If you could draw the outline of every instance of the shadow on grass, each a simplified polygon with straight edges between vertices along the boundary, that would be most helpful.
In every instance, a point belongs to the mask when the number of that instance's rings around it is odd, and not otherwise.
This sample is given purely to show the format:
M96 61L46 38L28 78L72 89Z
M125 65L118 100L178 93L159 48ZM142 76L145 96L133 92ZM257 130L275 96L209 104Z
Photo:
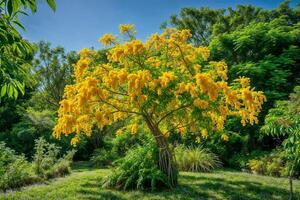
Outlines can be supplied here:
M80 189L79 191L82 197L82 199L93 200L122 200L125 199L121 197L121 195L116 194L117 192L103 189L101 184L102 180L101 178L94 178L80 185Z
M94 169L94 168L90 162L84 161L79 161L72 163L72 167L71 165L72 170L76 172L80 172Z
M212 198L218 198L225 199L238 200L242 199L249 200L259 200L263 199L267 200L278 199L288 199L289 195L288 188L284 189L259 183L260 182L254 182L249 180L241 181L233 181L223 178L208 177L198 176L198 177L187 175L181 175L181 180L185 183L190 183L191 186L198 191L210 191L209 199ZM294 193L295 200L300 200L300 192ZM191 182L193 181L198 181L195 183Z
M224 178L206 177L200 175L196 177L191 175L180 175L180 185L175 188L158 192L125 191L109 190L101 188L101 179L99 178L90 179L88 182L82 183L79 191L83 198L82 199L96 200L105 199L112 200L135 199L137 200L142 198L149 199L165 199L169 200L178 199L197 199L195 200L214 199L247 200L257 200L288 199L289 194L288 191L280 188L264 185L258 182L244 181L232 181ZM300 193L294 193L295 200L300 200Z

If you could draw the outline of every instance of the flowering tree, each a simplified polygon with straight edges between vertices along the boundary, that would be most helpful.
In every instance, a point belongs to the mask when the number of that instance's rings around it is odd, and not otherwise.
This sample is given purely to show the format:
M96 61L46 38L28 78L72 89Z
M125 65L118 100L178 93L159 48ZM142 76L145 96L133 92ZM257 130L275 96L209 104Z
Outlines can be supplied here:
M253 124L258 122L257 116L261 109L265 98L262 92L255 91L250 87L248 78L241 77L230 85L227 81L227 65L223 62L209 61L209 50L205 47L194 47L186 41L192 36L188 30L167 29L163 34L154 34L145 42L135 39L134 35L135 31L133 25L120 25L120 32L123 37L123 44L110 34L106 34L99 40L106 46L112 46L107 55L108 63L98 65L95 61L95 52L84 48L80 53L80 59L75 67L76 82L72 85L68 85L65 89L64 98L61 102L58 122L54 130L54 135L59 138L62 133L66 134L77 133L70 143L75 144L79 141L79 135L83 133L89 136L95 123L100 129L119 120L125 120L129 121L126 126L117 131L117 135L121 134L125 129L129 129L134 135L140 127L146 126L154 137L159 148L159 167L168 177L171 185L175 185L178 181L174 173L176 169L172 153L168 145L167 139L170 134L177 133L185 134L189 133L198 134L198 140L204 138L213 133L219 133L223 140L228 140L228 136L223 132L225 119L229 116L239 116L243 125L247 123Z

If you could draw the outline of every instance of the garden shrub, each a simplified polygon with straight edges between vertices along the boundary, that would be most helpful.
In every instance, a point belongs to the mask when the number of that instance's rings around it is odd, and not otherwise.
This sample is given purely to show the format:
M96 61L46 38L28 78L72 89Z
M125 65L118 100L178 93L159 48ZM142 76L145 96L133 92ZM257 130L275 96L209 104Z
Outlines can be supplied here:
M217 156L213 153L212 153L207 149L201 147L189 148L182 145L180 145L175 148L175 154L176 160L178 167L179 170L197 172L207 172L211 171L216 168L221 166L221 162Z
M250 159L247 165L250 171L251 172L257 174L273 176L284 177L289 176L289 169L288 167L289 165L283 153L280 149L277 149L272 152L268 154L262 155L264 156L259 156L253 159ZM299 177L300 167L299 165L295 166L295 177Z
M0 142L0 190L5 190L20 187L30 183L38 181L39 180L36 180L34 176L32 176L30 163L26 161L24 155L16 155L14 151L7 147L5 145L3 142Z
M142 146L138 145L138 146L128 151L125 157L118 160L116 162L117 167L106 177L104 178L103 183L103 187L113 188L126 190L127 189L136 189L147 190L151 189L153 191L159 188L160 189L163 187L171 187L167 177L158 167L158 150L153 142L146 143Z

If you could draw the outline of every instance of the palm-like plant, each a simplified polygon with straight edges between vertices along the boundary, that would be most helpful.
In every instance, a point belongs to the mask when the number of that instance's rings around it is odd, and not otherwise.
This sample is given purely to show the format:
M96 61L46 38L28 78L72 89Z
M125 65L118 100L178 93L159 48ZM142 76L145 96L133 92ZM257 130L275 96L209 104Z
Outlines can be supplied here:
M221 162L217 156L217 155L202 147L189 148L185 147L182 145L175 147L175 154L176 160L179 170L197 172L209 172L216 168L220 167L221 166Z

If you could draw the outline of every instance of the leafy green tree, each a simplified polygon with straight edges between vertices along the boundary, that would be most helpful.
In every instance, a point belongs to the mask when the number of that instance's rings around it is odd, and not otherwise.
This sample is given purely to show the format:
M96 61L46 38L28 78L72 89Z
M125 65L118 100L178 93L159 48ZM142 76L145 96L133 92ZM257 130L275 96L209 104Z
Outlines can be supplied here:
M208 45L211 39L212 34L213 30L213 25L220 21L224 14L225 10L223 9L213 10L206 7L203 7L198 9L194 8L183 8L180 13L180 18L176 15L171 16L170 20L170 24L174 26L179 29L187 29L191 31L192 35L191 40L194 44L198 46L201 45Z
M225 58L225 60L229 65L229 78L234 79L240 76L245 76L250 77L254 82L255 87L265 92L268 100L268 105L265 109L271 108L275 100L287 98L293 87L299 83L300 71L300 45L299 41L300 37L300 23L294 25L290 25L288 20L284 17L268 22L252 23L251 25L228 34L223 34L213 39L210 45L211 52L214 59L218 59Z
M36 44L37 49L36 54L36 59L34 59L33 64L34 75L37 82L38 83L36 91L33 96L31 101L33 102L35 108L41 110L45 109L49 109L55 111L59 108L59 103L62 98L65 86L72 83L73 79L72 75L73 73L73 65L79 60L79 55L74 51L67 53L65 52L64 48L60 46L53 48L50 47L50 43L42 41Z
M292 182L294 171L296 165L300 164L300 86L294 87L294 93L291 94L289 100L281 101L277 101L275 108L270 109L268 115L266 116L265 123L261 130L264 133L275 137L282 136L286 138L283 142L283 146L285 151L286 157L289 161L288 164L289 168L290 190L290 199L294 198L293 197L292 188Z
M226 9L211 9L207 7L195 8L183 8L178 15L172 15L170 18L170 25L179 29L190 29L193 36L191 40L196 46L201 45L208 45L211 40L215 37L223 33L229 33L231 32L247 26L251 23L268 22L283 15L286 16L290 24L294 24L298 22L300 18L300 11L299 6L295 8L291 8L289 5L290 0L282 2L278 8L271 10L267 10L257 7L250 5L237 5L236 10L230 7ZM166 27L166 23L164 22L161 28Z
M27 40L23 39L18 30L18 28L25 30L19 19L19 15L27 15L25 12L28 6L32 12L36 12L37 8L35 0L0 0L0 52L1 50L0 59L0 97L6 96L17 98L20 91L23 95L24 93L26 80L29 79L28 74L30 66L29 62L33 56L34 48ZM55 4L54 0L47 0L48 5L50 6L52 10L55 10Z

